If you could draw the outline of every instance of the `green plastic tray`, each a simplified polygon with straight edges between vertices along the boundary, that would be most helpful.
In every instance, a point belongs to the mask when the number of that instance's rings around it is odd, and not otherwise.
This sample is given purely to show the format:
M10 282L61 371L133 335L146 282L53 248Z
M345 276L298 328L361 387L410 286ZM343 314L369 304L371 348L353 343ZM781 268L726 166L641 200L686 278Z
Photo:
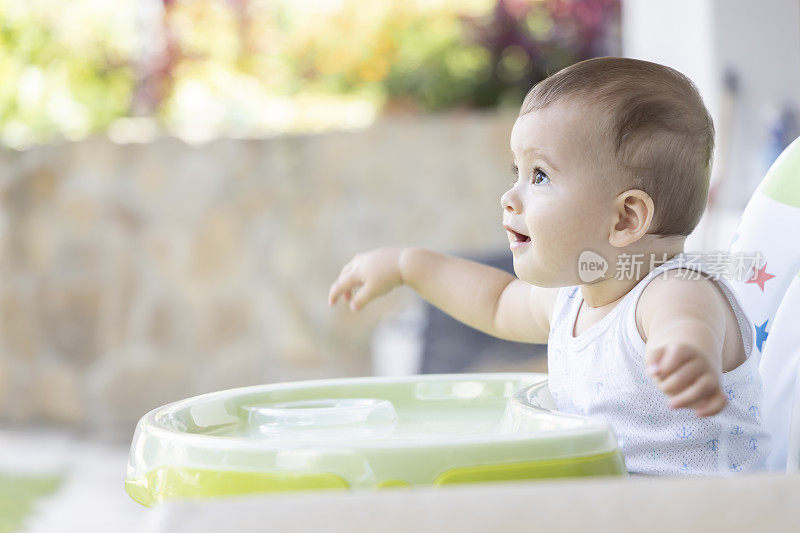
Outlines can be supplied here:
M140 420L132 442L125 486L128 493L137 501L148 506L172 498L191 498L289 490L373 488L598 475L627 475L622 454L610 426L603 421L552 411L553 402L547 389L546 374L518 374L425 375L399 378L355 378L275 384L228 390L187 399L153 410Z

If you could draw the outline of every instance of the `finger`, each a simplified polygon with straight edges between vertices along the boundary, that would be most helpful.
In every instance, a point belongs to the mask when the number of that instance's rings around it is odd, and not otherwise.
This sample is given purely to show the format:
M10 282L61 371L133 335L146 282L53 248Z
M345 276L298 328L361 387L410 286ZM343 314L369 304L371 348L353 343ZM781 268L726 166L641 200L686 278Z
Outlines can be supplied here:
M658 384L659 388L665 393L669 395L673 395L685 389L690 385L702 374L705 369L705 364L701 359L695 358L686 362L678 368L671 374L660 380Z
M713 395L719 390L719 382L713 374L707 373L701 376L685 390L671 398L669 404L672 409L682 408L695 402Z
M728 401L724 394L720 393L719 395L711 399L705 406L697 408L695 412L700 417L712 416L721 412L727 405Z
M684 406L684 408L691 409L697 409L702 408L717 397L717 393L711 395L703 397Z
M345 278L339 278L332 286L329 292L329 301L330 305L334 305L338 300L342 293L346 291L346 287L347 281Z
M671 374L686 361L693 357L694 354L692 349L683 345L673 345L665 348L663 353L655 368L650 369L652 374L658 378L662 379Z
M360 281L356 278L352 276L347 276L337 280L331 290L332 294L331 300L334 305L340 296L344 295L345 300L349 300L351 291L360 284Z
M328 297L329 306L331 306L335 304L337 299L338 299L338 291L337 282L334 282L331 286L329 290Z
M712 396L693 403L687 406L687 408L695 410L695 412L702 412L704 413L712 411L716 414L727 405L727 398L721 392Z
M656 349L646 350L645 359L647 370L652 374L659 367L662 356L663 358L665 347L660 347Z
M330 286L328 297L329 305L334 305L338 299L340 295L340 283L338 279Z
M698 416L710 416L718 413L727 406L728 400L720 390L718 393L706 398L697 401L685 406L685 408L694 410Z
M350 306L353 311L358 311L370 301L374 298L375 287L372 283L367 283L360 288L355 296L352 301Z

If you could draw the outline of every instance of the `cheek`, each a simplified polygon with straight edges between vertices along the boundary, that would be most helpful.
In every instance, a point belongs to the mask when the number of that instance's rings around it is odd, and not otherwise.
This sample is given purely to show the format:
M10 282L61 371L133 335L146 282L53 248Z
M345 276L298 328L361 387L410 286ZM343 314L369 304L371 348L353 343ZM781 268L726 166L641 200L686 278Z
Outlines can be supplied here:
M527 224L530 229L535 246L543 252L561 254L570 250L580 243L585 242L586 225L585 220L580 214L582 207L568 202L550 202L542 201L531 210L526 218Z
M597 215L600 207L589 198L577 198L570 202L541 201L532 205L525 219L533 238L531 254L514 267L519 268L518 275L522 279L544 286L561 286L572 285L580 282L577 272L578 258L583 251L590 250L598 252L604 225Z
M606 226L608 222L608 218L604 215L610 207L607 204L607 199L601 194L588 189L575 196L569 218L569 224L571 228L587 245L596 244L597 238L607 230Z
M567 267L567 256L571 255L571 249L576 245L574 232L575 228L571 227L570 217L566 215L563 208L551 202L540 201L531 205L525 219L532 238L531 246L529 250L515 258L514 265L515 271L519 278L535 285L544 286L557 286L562 280L564 271Z

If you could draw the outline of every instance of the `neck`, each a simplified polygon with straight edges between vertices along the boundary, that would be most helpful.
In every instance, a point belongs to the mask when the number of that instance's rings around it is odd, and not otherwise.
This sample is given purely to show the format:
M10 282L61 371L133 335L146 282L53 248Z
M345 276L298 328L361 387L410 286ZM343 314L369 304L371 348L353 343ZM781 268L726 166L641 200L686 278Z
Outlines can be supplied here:
M642 243L635 243L641 246L629 246L612 257L606 277L598 281L588 284L580 285L581 291L585 304L590 307L596 308L614 304L623 297L652 270L663 262L672 258L683 251L685 237L660 237L649 236L649 242Z

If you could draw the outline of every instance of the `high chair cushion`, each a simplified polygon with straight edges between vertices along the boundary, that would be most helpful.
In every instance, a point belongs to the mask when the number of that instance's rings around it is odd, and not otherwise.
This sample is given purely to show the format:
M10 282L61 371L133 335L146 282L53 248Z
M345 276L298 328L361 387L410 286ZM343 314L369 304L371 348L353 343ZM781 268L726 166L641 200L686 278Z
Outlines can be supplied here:
M764 387L763 422L772 435L772 452L767 464L770 469L782 469L786 467L790 436L790 424L795 395L795 385L800 357L800 241L800 139L796 139L772 165L745 209L738 230L729 249L731 261L751 260L751 266L744 276L733 275L731 281L749 318L754 322L757 334L755 355L760 357L760 371Z

